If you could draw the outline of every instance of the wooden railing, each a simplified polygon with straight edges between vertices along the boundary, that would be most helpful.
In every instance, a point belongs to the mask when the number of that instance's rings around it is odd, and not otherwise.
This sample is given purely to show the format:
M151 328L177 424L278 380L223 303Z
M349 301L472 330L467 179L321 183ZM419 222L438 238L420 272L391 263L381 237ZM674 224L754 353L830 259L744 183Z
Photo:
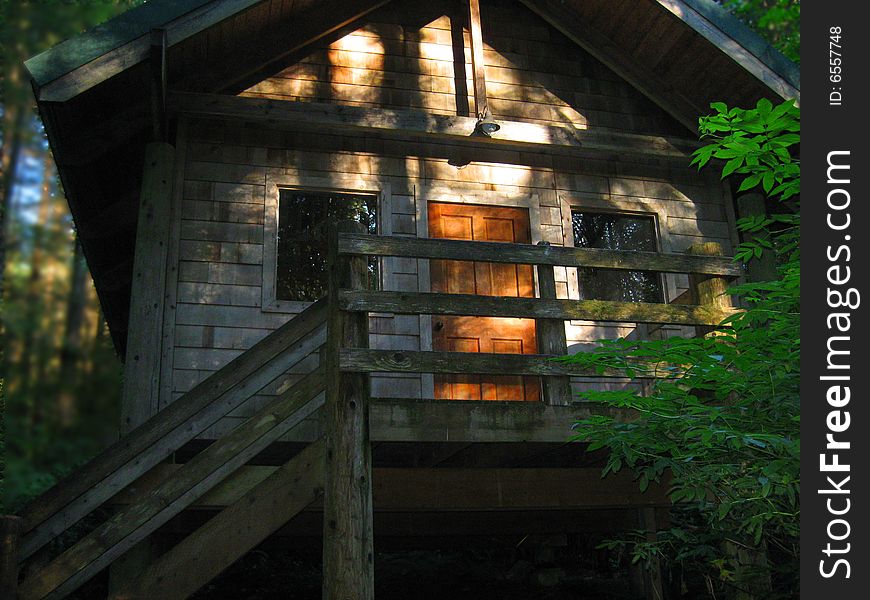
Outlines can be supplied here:
M330 234L328 339L325 356L328 372L325 427L328 458L325 479L324 524L324 598L373 598L371 450L368 423L370 397L364 374L374 372L506 374L543 376L544 399L553 405L570 401L570 375L624 376L624 372L591 370L552 359L568 353L564 322L569 319L671 323L704 327L716 326L731 313L730 304L722 296L726 279L742 273L715 245L700 246L685 255L594 250L531 245L372 236L361 233L358 224L343 224L343 232ZM539 354L487 354L429 351L369 350L368 317L369 311L422 314L500 316L535 318ZM408 292L374 291L367 289L368 258L372 256L530 264L537 267L539 298L514 298ZM586 267L690 273L696 305L676 305L557 300L554 266Z
M625 377L622 371L594 370L551 359L567 353L564 321L569 320L685 325L707 329L717 325L734 311L724 293L728 279L742 275L741 267L722 255L718 244L703 244L689 249L686 254L621 251L520 244L377 236L355 233L340 233L337 238L337 256L352 257L376 256L488 262L536 265L540 298L528 298L369 290L362 287L337 289L337 304L342 311L529 318L537 320L538 354L479 354L439 351L398 351L345 347L340 350L339 368L345 373L390 372L535 375L544 376L544 399L553 405L570 401L568 376ZM556 298L554 266L569 267L588 267L690 274L695 304L667 304L561 299Z

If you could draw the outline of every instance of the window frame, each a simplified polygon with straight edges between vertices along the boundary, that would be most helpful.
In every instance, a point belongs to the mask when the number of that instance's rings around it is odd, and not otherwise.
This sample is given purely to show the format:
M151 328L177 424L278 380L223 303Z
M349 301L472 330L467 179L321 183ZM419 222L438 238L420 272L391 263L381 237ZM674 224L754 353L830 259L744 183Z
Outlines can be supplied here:
M297 314L314 302L301 300L278 300L277 295L277 271L278 219L280 194L283 190L327 194L350 194L375 196L376 202L378 235L390 235L389 219L384 217L390 209L390 185L382 182L362 180L354 178L275 178L267 177L264 206L265 213L263 235L263 277L261 311L266 312ZM379 258L378 283L383 288L384 271L382 262Z
M583 213L589 215L598 215L606 217L611 217L615 219L622 217L640 219L647 219L651 221L652 227L653 244L655 248L654 252L661 252L661 247L657 215L656 214L627 211L622 210L618 211L595 209L575 206L571 207L569 216L571 224L571 229L572 247L578 247L574 238L573 219L574 213ZM667 297L667 290L662 272L646 271L653 274L658 283L660 303L664 303ZM580 295L580 281L579 268L575 268L574 273L575 281L577 288L578 298ZM601 269L599 270L618 271L618 269ZM585 299L598 300L601 298L587 298Z
M664 252L671 245L667 230L662 225L662 220L668 217L662 206L652 202L648 202L635 198L621 198L614 200L598 197L560 195L566 247L575 247L572 218L572 212L584 212L652 218L657 252ZM577 267L569 267L567 275L569 299L580 300L579 279ZM657 274L661 285L663 302L667 303L672 296L672 279L664 273ZM582 323L571 321L576 324Z

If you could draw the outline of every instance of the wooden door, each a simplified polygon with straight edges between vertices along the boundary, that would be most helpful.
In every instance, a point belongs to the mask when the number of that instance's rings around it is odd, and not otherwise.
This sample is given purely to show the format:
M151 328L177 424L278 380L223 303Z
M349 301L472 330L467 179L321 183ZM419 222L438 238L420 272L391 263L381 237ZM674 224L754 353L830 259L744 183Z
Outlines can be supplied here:
M442 351L535 354L537 350L534 319L433 315L433 349ZM429 237L496 242L530 243L529 215L527 209L432 202L428 204ZM432 260L430 270L432 292L519 297L534 297L534 282L532 266L481 262ZM505 375L443 375L435 374L435 397L441 399L466 400L499 400L536 401L540 399L540 377Z

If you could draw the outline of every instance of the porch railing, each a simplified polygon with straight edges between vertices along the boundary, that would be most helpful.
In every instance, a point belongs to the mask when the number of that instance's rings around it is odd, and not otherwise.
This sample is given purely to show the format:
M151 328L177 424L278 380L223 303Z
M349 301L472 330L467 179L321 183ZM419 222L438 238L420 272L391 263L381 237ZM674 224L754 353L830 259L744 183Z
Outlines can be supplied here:
M405 314L450 315L527 318L536 320L538 354L478 354L461 352L380 350L345 346L338 350L340 371L357 373L384 372L535 375L543 377L545 402L563 405L570 400L569 376L624 377L622 372L592 370L568 363L553 361L553 357L567 354L565 320L696 326L706 332L735 311L724 293L729 279L742 275L742 268L730 258L722 256L720 245L713 243L695 245L684 254L604 250L555 246L369 235L357 232L343 232L336 235L335 243L337 260L359 259L354 263L359 272L348 279L360 283L355 286L339 286L335 291L337 308L346 313L383 312ZM535 265L540 297L530 298L420 292L365 290L363 271L368 256L470 261ZM557 299L554 269L556 267L591 267L624 270L690 274L690 304L683 297L679 304Z

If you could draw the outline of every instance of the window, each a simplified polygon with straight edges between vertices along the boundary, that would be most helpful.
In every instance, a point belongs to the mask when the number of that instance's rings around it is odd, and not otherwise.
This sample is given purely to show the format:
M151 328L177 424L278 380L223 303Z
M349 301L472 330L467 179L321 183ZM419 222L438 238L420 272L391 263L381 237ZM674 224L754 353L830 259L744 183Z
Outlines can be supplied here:
M354 220L363 224L369 233L377 234L377 195L280 189L278 196L278 210L275 291L277 300L313 301L327 294L327 231L329 223L344 220ZM375 287L377 280L377 262L373 257L369 263L370 286Z
M574 210L571 215L575 247L616 250L657 251L654 217L648 216L599 213ZM629 271L586 267L577 269L580 299L659 303L663 301L661 277L656 272L642 271Z

